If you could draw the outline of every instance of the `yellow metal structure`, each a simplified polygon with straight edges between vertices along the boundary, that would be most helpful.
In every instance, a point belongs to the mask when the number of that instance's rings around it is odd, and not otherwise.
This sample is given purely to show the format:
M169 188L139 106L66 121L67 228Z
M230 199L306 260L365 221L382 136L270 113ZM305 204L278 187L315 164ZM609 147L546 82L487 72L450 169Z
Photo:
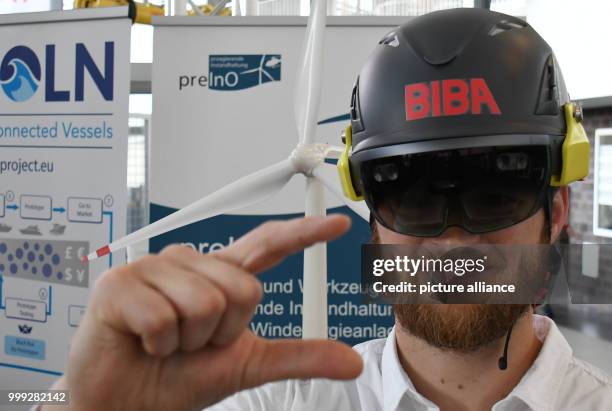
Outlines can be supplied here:
M146 4L133 2L135 14L134 21L135 23L148 24L150 25L152 20L152 16L164 16L164 7L147 3ZM126 0L75 0L74 9L85 8L113 7L122 6L130 6L130 2Z
M583 127L574 115L576 107L573 103L564 104L564 110L566 125L566 135L562 147L562 167L561 174L552 176L550 185L555 187L567 185L575 181L581 180L588 175L589 171L590 145L587 136Z
M207 15L211 13L215 6L208 4L205 5L202 5L198 7L203 13ZM231 16L231 9L226 7L217 14L220 16ZM188 15L196 15L198 14L194 11L192 10L188 12Z
M126 0L75 0L74 9L85 8L112 7L125 6L134 7L135 13L134 22L142 24L151 24L153 16L164 16L164 7L148 3L144 3L132 2ZM198 6L203 14L210 14L215 7L209 4ZM223 16L230 16L232 11L228 8L224 8L218 15ZM187 13L189 15L197 15L196 11L192 10ZM130 2L134 5L130 6Z

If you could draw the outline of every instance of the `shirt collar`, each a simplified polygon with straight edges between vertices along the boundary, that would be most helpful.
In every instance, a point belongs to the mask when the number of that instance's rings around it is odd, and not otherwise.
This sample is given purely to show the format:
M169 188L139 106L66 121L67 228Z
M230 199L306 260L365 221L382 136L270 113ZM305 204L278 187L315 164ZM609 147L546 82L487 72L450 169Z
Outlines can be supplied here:
M426 408L438 409L437 406L417 392L416 389L401 365L397 351L397 347L395 335L395 325L388 335L384 347L382 357L382 374L383 408L384 411L396 411L399 404L405 394L408 393L411 400L420 404Z
M528 405L532 410L552 410L563 378L566 374L573 354L570 346L554 322L546 316L534 315L534 327L536 334L543 342L541 349L535 361L508 397L515 397L520 399Z
M572 350L558 328L553 321L546 317L534 314L534 327L536 334L543 342L542 348L533 364L517 385L507 397L497 403L497 407L515 398L520 399L533 410L552 410L559 387L565 374L572 356ZM395 335L395 327L393 327L386 340L383 351L381 368L382 374L383 406L384 411L395 411L403 396L407 394L411 401L418 403L424 408L438 409L437 406L417 392L412 382L401 365L397 351Z

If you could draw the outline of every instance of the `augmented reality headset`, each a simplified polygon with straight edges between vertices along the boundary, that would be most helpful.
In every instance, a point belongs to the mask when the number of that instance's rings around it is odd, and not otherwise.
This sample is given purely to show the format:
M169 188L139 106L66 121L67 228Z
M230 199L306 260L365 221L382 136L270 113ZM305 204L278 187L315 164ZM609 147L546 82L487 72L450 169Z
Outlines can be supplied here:
M565 136L543 135L496 135L441 139L378 147L352 153L350 125L344 133L345 149L338 161L338 170L344 194L354 201L365 200L374 217L384 226L398 233L415 236L437 236L450 226L458 226L472 233L484 233L499 230L521 222L533 215L543 206L548 188L567 185L588 175L589 163L589 141L581 124L582 114L580 107L574 104L565 104L564 111L567 126Z

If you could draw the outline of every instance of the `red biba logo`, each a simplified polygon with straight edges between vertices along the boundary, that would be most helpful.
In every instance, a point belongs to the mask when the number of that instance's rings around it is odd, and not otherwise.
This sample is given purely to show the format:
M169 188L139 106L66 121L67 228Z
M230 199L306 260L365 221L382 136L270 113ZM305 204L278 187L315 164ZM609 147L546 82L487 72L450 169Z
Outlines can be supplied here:
M490 114L501 115L500 110L488 86L483 78L473 78L468 80L458 79L449 79L445 80L410 84L405 86L406 121L417 120L429 117L450 116L469 114L482 114L482 107L486 106Z

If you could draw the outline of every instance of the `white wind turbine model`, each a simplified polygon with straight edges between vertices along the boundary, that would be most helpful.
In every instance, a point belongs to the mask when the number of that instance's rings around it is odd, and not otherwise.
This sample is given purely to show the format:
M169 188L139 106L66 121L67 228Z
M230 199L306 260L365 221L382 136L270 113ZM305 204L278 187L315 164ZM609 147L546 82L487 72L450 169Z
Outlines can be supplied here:
M299 142L288 158L236 181L162 219L97 250L84 258L86 262L177 228L208 218L235 210L266 199L281 190L295 174L303 174L306 178L306 191L305 212L306 216L322 216L326 214L324 191L325 186L365 220L369 219L369 211L363 202L352 202L343 196L336 167L324 162L329 153L341 153L343 148L314 142L321 89L323 42L327 5L327 0L313 0L307 28L306 39L295 92L295 113ZM327 338L327 274L326 243L319 243L304 250L303 338Z

